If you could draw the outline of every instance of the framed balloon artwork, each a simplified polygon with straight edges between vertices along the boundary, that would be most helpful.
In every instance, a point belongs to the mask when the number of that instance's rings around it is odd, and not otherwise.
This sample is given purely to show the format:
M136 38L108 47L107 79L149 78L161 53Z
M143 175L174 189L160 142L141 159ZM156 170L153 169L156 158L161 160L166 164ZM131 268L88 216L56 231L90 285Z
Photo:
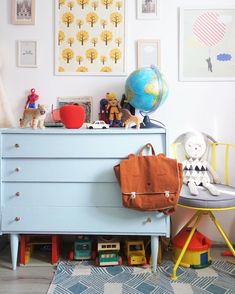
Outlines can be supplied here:
M180 11L179 36L179 81L235 81L235 21L235 8L209 8L181 8Z

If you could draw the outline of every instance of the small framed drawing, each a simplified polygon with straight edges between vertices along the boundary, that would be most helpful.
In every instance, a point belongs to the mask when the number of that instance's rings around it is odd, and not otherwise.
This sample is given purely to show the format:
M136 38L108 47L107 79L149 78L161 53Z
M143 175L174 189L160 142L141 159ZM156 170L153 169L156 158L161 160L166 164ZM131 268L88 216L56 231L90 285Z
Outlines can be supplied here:
M37 55L38 51L37 47L37 41L32 41L28 40L24 41L25 40L19 40L18 43L18 64L17 62L18 67L38 67L38 60Z
M235 45L234 41L235 37L235 8L226 7L222 8L212 7L198 7L180 8L179 49L179 81L235 81L235 65L234 61L235 53Z
M83 106L85 110L86 114L85 122L88 123L92 123L93 121L93 112L92 97L88 96L75 96L71 97L59 97L58 100L58 108L66 104L77 104Z
M35 23L35 0L12 0L12 23L18 25L34 25Z
M154 65L158 68L160 69L160 60L161 56L160 47L160 40L138 40L137 47L137 53L138 51L137 57L138 55L137 66L138 68L145 67L152 65Z
M159 19L159 1L161 0L137 0L137 19Z

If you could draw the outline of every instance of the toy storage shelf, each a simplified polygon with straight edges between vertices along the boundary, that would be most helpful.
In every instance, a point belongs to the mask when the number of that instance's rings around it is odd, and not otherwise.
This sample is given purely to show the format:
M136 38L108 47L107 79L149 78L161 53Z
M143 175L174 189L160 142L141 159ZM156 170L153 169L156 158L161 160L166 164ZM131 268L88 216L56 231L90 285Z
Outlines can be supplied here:
M19 234L45 234L58 235L62 234L93 235L122 235L151 236L151 248L154 267L156 270L159 236L169 236L170 232L169 217L162 213L134 211L123 207L120 189L112 168L131 153L138 153L142 147L148 143L152 144L157 153L167 153L168 148L167 131L161 128L153 129L124 129L118 128L102 130L95 130L79 129L73 130L56 128L40 130L24 129L0 129L0 234L10 234L13 269L16 269L18 252Z

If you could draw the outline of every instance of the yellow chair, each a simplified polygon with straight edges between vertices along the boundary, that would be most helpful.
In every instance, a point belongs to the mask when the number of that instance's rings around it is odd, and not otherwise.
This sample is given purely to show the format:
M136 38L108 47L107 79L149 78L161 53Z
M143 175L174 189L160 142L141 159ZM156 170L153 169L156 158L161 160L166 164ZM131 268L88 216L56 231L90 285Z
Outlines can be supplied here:
M231 242L215 216L213 212L223 212L223 211L235 209L235 188L229 186L229 172L231 168L229 164L230 160L230 155L232 148L235 152L235 145L231 144L219 143L211 143L211 147L208 152L208 158L211 160L213 169L217 171L220 175L221 170L217 167L217 162L221 162L221 155L224 159L223 174L224 180L223 178L224 185L220 184L216 184L216 186L220 192L220 196L212 196L208 191L203 188L199 187L199 196L193 196L191 195L187 186L183 185L180 196L178 206L186 208L192 210L195 212L189 221L183 226L182 230L191 225L191 230L178 258L175 263L172 273L172 280L177 280L177 270L185 253L190 242L198 226L200 221L204 215L208 215L217 228L220 233L228 246L234 257L235 255L235 251ZM179 155L180 143L172 144L173 151L176 158L180 158L176 155ZM182 145L181 148L182 151Z

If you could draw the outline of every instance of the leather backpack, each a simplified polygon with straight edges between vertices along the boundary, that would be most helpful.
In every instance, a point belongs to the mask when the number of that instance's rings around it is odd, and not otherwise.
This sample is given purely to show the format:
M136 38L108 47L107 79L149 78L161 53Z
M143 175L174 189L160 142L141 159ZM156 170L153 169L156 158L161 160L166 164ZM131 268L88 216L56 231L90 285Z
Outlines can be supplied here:
M175 212L179 197L182 185L182 164L177 162L177 160L167 157L163 154L155 155L155 151L152 145L148 142L140 151L138 155L130 154L127 159L123 160L119 164L114 167L114 171L121 188L123 206L129 208L144 211L160 211L167 215L169 215ZM147 147L152 149L152 155L143 155L143 150Z

